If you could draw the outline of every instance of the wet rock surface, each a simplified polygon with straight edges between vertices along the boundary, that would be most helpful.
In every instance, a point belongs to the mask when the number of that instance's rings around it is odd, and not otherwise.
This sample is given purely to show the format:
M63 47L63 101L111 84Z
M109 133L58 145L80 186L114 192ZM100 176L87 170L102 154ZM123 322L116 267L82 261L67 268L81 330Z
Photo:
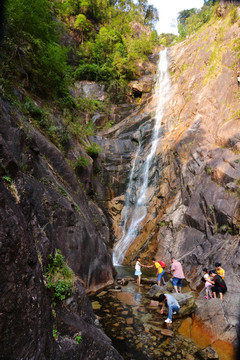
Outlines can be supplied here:
M180 315L189 315L193 313L196 307L195 300L195 296L194 292L174 293L171 292L171 294L178 302L180 306L179 316ZM169 293L168 288L168 284L164 286L153 285L147 294L150 298L158 299L159 295L163 293L165 294Z
M1 329L0 346L0 358L5 360L30 359L96 359L96 353L100 360L108 357L112 359L122 359L113 347L110 341L95 323L95 317L85 291L102 287L113 282L113 270L110 249L110 238L109 221L101 208L86 196L77 176L59 149L55 146L5 101L0 100L0 241L1 300L0 325ZM44 285L44 275L49 259L49 254L53 255L56 248L60 249L66 260L77 276L76 298L65 314L67 306L57 311L57 318L53 317L51 293ZM59 342L53 338L53 326L58 321ZM80 332L83 334L81 344L77 344L73 334ZM82 151L76 143L74 150L79 156ZM89 173L92 174L93 169L90 161ZM87 183L92 185L90 176ZM68 336L65 340L62 336Z
M95 312L106 334L112 339L114 347L119 351L125 360L133 360L138 359L142 360L175 359L194 360L218 358L216 351L210 347L197 347L189 337L178 332L183 319L187 319L185 314L177 315L173 315L173 324L167 324L163 321L167 318L167 308L164 312L164 315L160 315L160 306L150 306L150 302L149 293L151 293L151 285L147 284L138 287L135 281L129 279L128 284L122 288L120 293L115 293L108 290L104 295L100 293L90 297L93 305L96 301L102 306L95 309ZM185 299L189 298L189 293L177 294L172 293L173 296L180 295Z
M138 232L129 248L124 260L124 265L132 265L140 252L143 259L149 261L152 256L163 259L170 268L171 256L175 256L182 262L186 278L192 289L203 290L204 286L201 282L203 266L212 269L216 261L220 262L226 271L226 281L229 291L224 295L223 308L224 316L231 331L231 336L228 331L223 334L217 325L212 325L209 319L205 322L206 329L211 328L217 335L236 342L236 324L238 320L240 279L239 275L240 207L239 188L240 170L239 133L239 92L234 65L238 61L237 54L231 44L238 36L238 24L229 25L222 17L213 27L204 29L198 34L171 48L169 53L171 80L171 98L167 104L162 122L162 131L155 158L150 171L148 190L151 194L146 216L139 226ZM117 212L111 211L116 241L122 237L121 207L125 212L123 194L127 184L130 170L133 164L134 155L121 157L124 142L128 151L136 151L139 139L136 131L141 125L147 149L149 149L150 130L153 126L157 103L154 95L144 106L140 107L132 114L106 132L101 135L107 140L114 139L117 157L114 157L114 171L120 170L121 176L117 178L121 184L112 195L108 205L111 210L117 202ZM135 169L133 193L137 193L139 184L138 177L143 162L146 157L147 150L140 156ZM217 51L218 64L213 72L213 55ZM105 157L108 166L113 170L107 147ZM134 195L132 197L130 205L134 204ZM219 35L224 28L224 37ZM117 145L118 138L122 146Z
M113 346L111 340L103 331L93 311L100 309L101 305L96 301L92 305L84 290L79 283L76 283L76 290L72 295L65 303L59 304L55 307L56 315L56 319L55 326L58 330L56 340L58 347L56 359L66 360L69 359L80 359L84 360L91 359L111 359L122 360L121 356ZM77 343L77 336L81 336L81 341ZM105 296L104 291L100 296Z

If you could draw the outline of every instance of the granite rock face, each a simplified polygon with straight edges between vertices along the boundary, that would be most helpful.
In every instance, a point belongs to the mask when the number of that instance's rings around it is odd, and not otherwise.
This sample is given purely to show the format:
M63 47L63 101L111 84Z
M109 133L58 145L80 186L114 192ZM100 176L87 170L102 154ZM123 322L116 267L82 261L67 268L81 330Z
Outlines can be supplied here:
M1 178L9 197L15 199L16 205L25 217L29 227L32 240L36 242L43 257L44 266L46 261L46 256L50 254L54 248L59 248L67 260L69 265L80 278L87 289L97 287L112 281L112 263L110 251L106 246L110 246L110 233L108 220L96 202L89 201L82 188L79 179L60 151L38 131L24 122L20 115L17 120L7 114L10 110L2 103L0 131L1 131Z
M74 97L91 98L96 100L103 101L106 99L105 90L105 86L93 81L76 81L72 90L72 92Z
M0 325L1 329L0 348L0 359L75 359L88 359L95 358L104 359L108 356L113 359L122 359L99 326L85 291L95 290L113 282L113 274L109 220L100 207L84 193L78 177L57 148L16 111L5 102L1 101L0 106L0 217L0 233L1 303ZM68 314L64 313L67 307L65 301L62 309L56 309L56 318L52 314L51 294L45 286L44 275L50 254L54 255L55 249L59 249L74 272L77 280L75 297L68 309ZM57 322L58 338L56 342L53 337L53 325ZM78 333L82 334L81 344L77 344L74 335ZM75 149L71 148L78 156L82 150L76 144ZM92 161L89 157L88 173L92 174ZM86 187L93 187L89 176Z
M27 222L23 213L19 211L19 207L14 198L1 181L0 188L0 199L1 237L0 254L1 260L0 264L1 270L1 298L0 302L1 306L1 338L0 343L1 353L0 358L8 359L27 358L25 357L46 359L51 358L51 354L55 354L55 348L53 338L48 335L47 329L51 331L52 326L51 321L51 313L50 300L47 295L45 287L43 283L43 274L41 266L32 236L32 226Z
M227 10L225 16L219 18L215 24L205 28L199 33L171 48L169 52L170 62L169 70L171 75L171 96L166 107L162 123L162 133L150 174L148 191L151 192L147 215L139 226L137 234L126 254L124 264L132 265L140 252L143 262L150 261L152 256L163 259L169 271L172 255L182 262L187 281L192 289L201 291L204 285L201 281L203 266L213 270L215 261L220 262L226 271L226 281L229 291L223 296L224 316L236 337L235 323L239 309L239 294L240 284L239 267L240 215L239 211L240 201L240 184L239 119L239 91L236 74L237 53L232 44L238 36L238 25L230 23ZM139 143L137 130L141 124L146 130L144 141L148 145L158 100L154 96L138 110L103 134L101 141L108 143L105 153L106 167L115 173L122 186L114 187L109 200L116 242L122 237L121 208L124 209L124 195L134 157L131 151L136 151ZM142 161L136 167L134 178L134 189L138 187L138 174ZM110 158L110 147L114 155Z
M9 359L25 358L44 359L122 359L113 347L110 340L101 329L85 292L93 291L113 283L114 271L112 261L112 227L106 200L111 198L116 188L122 190L125 186L120 178L120 170L112 161L112 168L106 169L101 157L90 157L82 145L72 138L64 139L64 150L57 148L36 123L32 124L32 120L22 115L0 98L0 215L1 297L1 310L0 319L1 327L0 352L0 358ZM51 294L46 288L44 275L49 259L49 255L53 255L58 248L76 277L75 293L52 313ZM106 97L104 86L93 82L76 82L71 95L97 99L103 102ZM137 107L131 104L118 105L112 105L108 120L118 123ZM150 92L153 64L149 61L149 71L143 66L141 72L143 77L141 81L145 91ZM95 113L92 119L96 126L101 126L107 121L106 114ZM51 115L55 124L65 128L60 115L53 111ZM134 147L130 141L129 148L124 144L120 151L124 151L127 158ZM87 160L88 165L72 165L82 158ZM79 333L83 340L77 345L75 338ZM57 339L52 338L54 325L57 330ZM90 121L90 115L85 114L85 122ZM89 139L85 138L86 145L90 145ZM118 211L114 204L112 211ZM63 140L64 132L59 142ZM157 59L153 55L153 62ZM105 148L107 143L103 139Z

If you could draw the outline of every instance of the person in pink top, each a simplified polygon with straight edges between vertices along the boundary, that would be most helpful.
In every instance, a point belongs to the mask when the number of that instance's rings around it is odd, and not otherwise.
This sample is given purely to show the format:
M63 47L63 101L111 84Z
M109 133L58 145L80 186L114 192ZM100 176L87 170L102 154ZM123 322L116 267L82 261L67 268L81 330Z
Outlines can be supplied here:
M172 280L173 286L176 292L177 293L181 293L182 285L182 279L185 278L182 267L181 263L178 261L173 257L171 259L172 262L171 267L171 271L173 275L173 279Z

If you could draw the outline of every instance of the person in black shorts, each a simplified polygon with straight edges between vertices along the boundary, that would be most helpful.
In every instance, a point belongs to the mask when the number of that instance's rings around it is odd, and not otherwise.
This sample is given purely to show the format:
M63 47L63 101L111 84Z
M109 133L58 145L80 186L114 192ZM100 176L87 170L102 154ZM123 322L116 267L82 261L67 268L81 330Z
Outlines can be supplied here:
M212 278L213 279L208 281L213 284L212 290L214 298L218 297L215 295L219 294L220 301L221 300L223 300L223 294L227 291L227 287L225 282L220 275L218 275L216 271L213 270L209 271L209 274Z

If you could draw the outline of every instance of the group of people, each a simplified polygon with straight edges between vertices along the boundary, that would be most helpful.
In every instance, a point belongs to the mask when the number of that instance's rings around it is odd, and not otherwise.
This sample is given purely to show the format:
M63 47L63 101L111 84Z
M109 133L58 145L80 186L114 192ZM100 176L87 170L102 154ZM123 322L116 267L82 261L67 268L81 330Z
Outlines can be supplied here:
M137 282L138 286L140 286L141 280L141 274L142 276L141 267L143 267L150 268L155 267L157 272L156 274L157 278L157 282L160 287L162 280L163 284L164 285L165 285L165 281L164 277L165 271L165 263L162 261L156 261L156 258L152 258L152 265L145 265L141 263L141 259L139 256L135 265L135 274L137 277ZM184 275L181 263L178 261L173 257L171 259L172 264L171 265L171 270L170 270L173 276L172 280L173 286L175 290L177 293L181 293L182 284L182 280L183 280L185 276Z
M135 265L135 274L137 277L137 283L140 287L142 271L141 273L141 267L152 268L150 267L155 267L157 271L156 275L157 277L157 282L160 287L162 281L165 286L165 281L164 277L166 264L162 261L157 261L156 258L152 258L152 265L145 265L141 263L141 259L139 256ZM164 321L167 323L172 323L172 315L177 313L181 307L175 297L169 294L159 294L159 302L162 303L162 307L160 311L162 315L165 307L163 306L167 306L169 310L168 313L168 318ZM171 259L171 272L173 276L172 281L173 286L176 292L177 293L181 293L182 285L182 281L185 277L183 271L181 263L173 257Z
M205 282L205 288L206 294L204 297L207 299L211 298L215 298L219 295L220 300L223 300L223 294L227 291L227 287L225 281L224 282L225 270L221 267L221 263L217 262L215 264L215 270L208 271L207 268L203 268L203 272L204 274L203 279ZM138 257L135 267L135 274L137 277L137 283L140 287L142 271L141 273L141 267L152 268L150 267L155 267L157 271L157 282L160 287L161 281L163 281L163 285L165 285L165 281L164 277L165 271L165 263L162 261L156 261L156 259L152 257L152 265L145 265L141 263L141 259L142 258ZM167 323L172 323L172 315L177 313L180 309L180 306L178 302L175 297L169 294L160 294L158 299L161 304L162 302L161 313L163 315L164 306L168 307L168 318L164 321ZM182 280L185 278L181 263L173 257L171 259L171 264L172 282L174 289L176 293L181 293L182 287Z
M215 264L215 270L212 270L208 271L207 268L203 268L203 279L205 282L205 288L206 294L204 297L207 299L216 298L218 294L221 301L222 299L223 301L223 294L227 291L227 287L225 282L224 280L225 274L225 270L221 267L221 263L217 262Z

